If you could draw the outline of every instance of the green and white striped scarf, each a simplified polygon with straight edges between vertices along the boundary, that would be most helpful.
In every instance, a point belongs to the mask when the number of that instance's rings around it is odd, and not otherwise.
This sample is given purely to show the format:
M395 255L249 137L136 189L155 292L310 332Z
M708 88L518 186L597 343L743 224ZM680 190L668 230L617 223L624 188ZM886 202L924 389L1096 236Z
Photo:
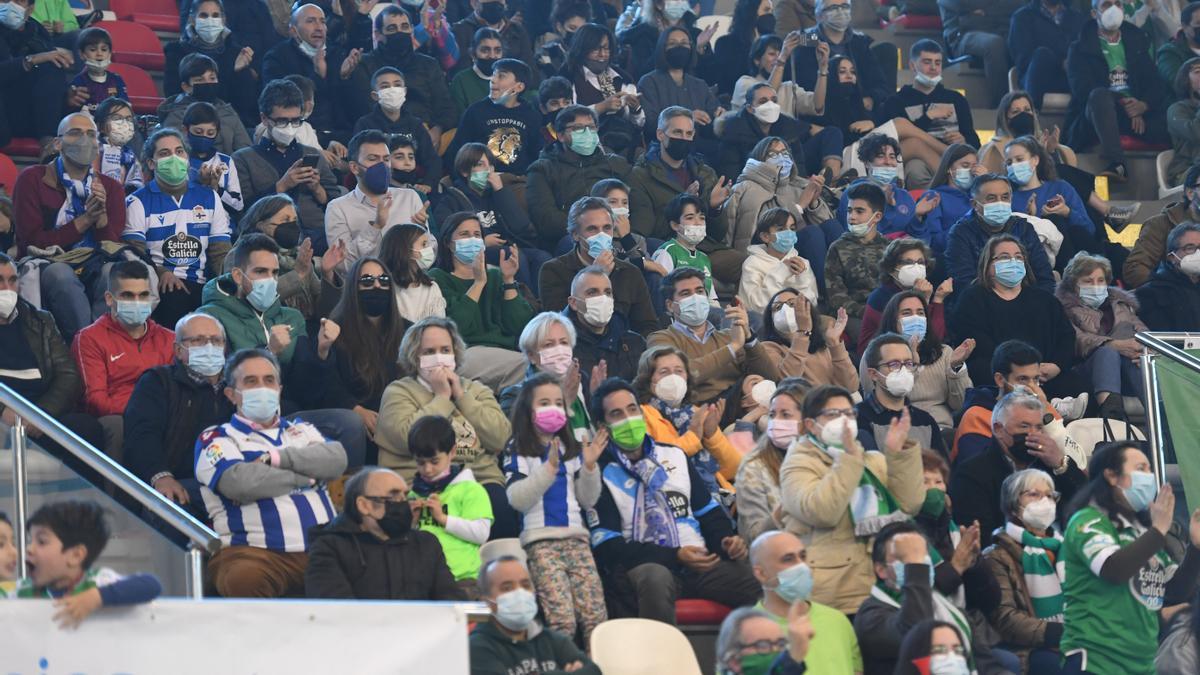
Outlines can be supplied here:
M864 466L859 485L851 495L850 508L856 536L867 537L873 536L889 523L910 520L909 516L900 509L895 499L887 488L873 473L870 469Z
M1021 563L1027 588L1031 598L1034 614L1039 619L1063 623L1064 597L1062 587L1064 578L1065 566L1062 558L1059 554L1063 541L1062 535L1054 531L1050 537L1038 537L1019 525L1009 522L1005 526L1005 533L1021 544L1022 548Z

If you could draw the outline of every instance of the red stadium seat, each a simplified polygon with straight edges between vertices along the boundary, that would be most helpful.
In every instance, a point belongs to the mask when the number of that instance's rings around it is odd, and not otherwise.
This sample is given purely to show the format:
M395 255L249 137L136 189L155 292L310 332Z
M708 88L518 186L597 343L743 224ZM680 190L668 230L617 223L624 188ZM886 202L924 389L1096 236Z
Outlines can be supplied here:
M1170 144L1152 144L1134 136L1122 135L1120 138L1120 144L1123 150L1131 152L1159 152L1171 149Z
M912 15L902 14L890 22L889 25L904 29L916 31L941 31L943 27L940 17L936 15Z
M713 601L696 599L683 599L676 601L677 624L681 626L690 625L719 625L732 610L727 606Z
M119 20L130 21L141 24L157 31L170 32L180 32L181 28L178 8L174 0L110 0L110 10L114 12Z
M112 38L114 49L112 58L114 62L131 64L147 70L162 71L165 63L165 57L160 40L151 29L144 25L127 21L101 21L94 25L108 31Z
M13 192L13 188L19 172L15 164L11 158L4 154L0 154L0 186L8 196L12 196Z
M159 94L156 86L150 75L140 67L124 63L113 63L110 67L110 71L121 76L126 83L128 96L136 114L154 114L163 99Z
M6 147L0 148L0 152L10 156L39 158L41 154L41 147L36 138L17 137L13 139Z

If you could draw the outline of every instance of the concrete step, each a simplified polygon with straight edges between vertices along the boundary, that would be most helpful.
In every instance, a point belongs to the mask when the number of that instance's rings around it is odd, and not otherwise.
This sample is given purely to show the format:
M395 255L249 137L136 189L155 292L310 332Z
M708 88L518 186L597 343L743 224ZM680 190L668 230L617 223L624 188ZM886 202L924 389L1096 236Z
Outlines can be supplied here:
M1108 181L1109 199L1132 201L1136 200L1145 202L1157 201L1157 184L1155 164L1156 153L1126 153L1126 163L1129 179L1123 183L1112 180ZM1105 168L1106 164L1093 152L1077 153L1079 169L1097 174Z

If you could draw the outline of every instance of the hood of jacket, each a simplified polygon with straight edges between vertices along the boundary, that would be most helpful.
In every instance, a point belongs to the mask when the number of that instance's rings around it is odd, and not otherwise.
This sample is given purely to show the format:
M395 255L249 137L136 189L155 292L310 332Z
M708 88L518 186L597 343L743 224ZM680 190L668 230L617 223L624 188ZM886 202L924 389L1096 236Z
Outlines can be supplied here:
M1055 295L1068 313L1074 310L1081 309L1091 311L1099 311L1083 304L1078 292L1067 287L1064 281L1060 281L1055 290ZM1115 286L1108 286L1108 298L1113 303L1123 303L1131 307L1134 313L1139 309L1139 304L1135 296L1131 293Z
M768 251L768 247L763 244L752 244L746 248L749 257L771 264L780 264L782 260L774 256ZM788 252L795 255L795 251L793 250Z
M746 162L742 172L737 178L737 182L753 182L769 192L774 193L780 181L780 174L779 167L770 163L750 158Z
M237 285L230 274L225 274L208 281L203 287L201 299L201 304L206 305L210 304L219 306L222 310L227 311L238 319L257 321L259 317L258 312L252 307L248 301L237 297ZM272 315L278 311L281 306L278 297L273 304L261 315L264 317Z
M982 385L968 388L964 394L964 401L960 410L965 411L972 407L982 407L988 410L993 409L999 397L999 388L993 385Z

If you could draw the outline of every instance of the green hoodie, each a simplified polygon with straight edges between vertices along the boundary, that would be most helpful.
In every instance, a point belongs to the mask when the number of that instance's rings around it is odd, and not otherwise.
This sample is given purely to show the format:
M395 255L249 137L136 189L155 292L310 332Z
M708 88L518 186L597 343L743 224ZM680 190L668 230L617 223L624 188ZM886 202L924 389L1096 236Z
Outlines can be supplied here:
M567 637L554 631L542 628L535 620L530 626L526 640L513 640L490 622L481 624L469 635L471 675L565 675L563 668L575 662L581 663L583 667L572 672L578 675L601 675L601 670Z
M292 341L277 357L283 367L289 364L294 353L296 342L306 331L303 315L295 309L283 306L278 299L263 313L259 313L246 299L237 297L237 286L229 273L206 282L202 292L202 305L198 311L211 315L221 323L226 333L228 353L247 348L267 348L271 326L286 325L292 328Z

